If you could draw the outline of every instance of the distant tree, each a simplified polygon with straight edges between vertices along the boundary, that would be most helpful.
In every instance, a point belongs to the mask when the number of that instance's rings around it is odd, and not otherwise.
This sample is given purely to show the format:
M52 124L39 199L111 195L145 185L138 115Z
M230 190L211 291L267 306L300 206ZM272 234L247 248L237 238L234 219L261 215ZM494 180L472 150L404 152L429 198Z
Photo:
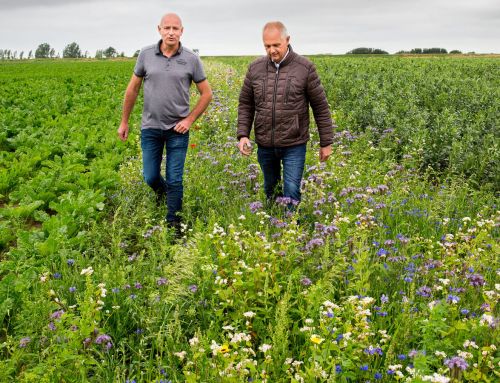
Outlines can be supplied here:
M31 59L32 57L32 50L30 50L28 55L28 59Z
M125 53L122 51L119 55L119 57L124 58L125 57Z
M54 58L56 55L55 49L53 48L51 48L49 53L49 57L52 58Z
M86 58L90 57L89 54L90 53L86 50L84 54L85 59Z
M6 54L6 59L9 60L11 59L11 51L9 48L7 51L6 49L6 53L5 56Z
M463 53L459 50L453 50L448 53L452 54L461 54Z
M82 57L81 51L79 46L76 42L72 42L65 47L63 51L63 58L78 58Z
M140 52L140 50L136 50L133 55L133 57L138 57Z
M356 48L346 53L349 54L387 54L389 53L380 49L369 48L363 47L359 47L361 48Z
M23 60L24 55L24 51L21 51L19 55L20 60Z
M103 57L103 50L97 50L95 56L96 59L102 59Z
M106 58L113 58L117 56L117 52L115 48L111 47L107 47L103 52L103 56Z
M43 43L39 45L35 52L35 58L48 58L51 50L50 45L47 43Z
M12 58L15 60L17 57L17 51L18 50L14 51Z
M3 60L4 58L4 50L2 49L0 49L0 60Z
M423 52L422 48L415 48L411 50L410 53L413 54L422 54Z
M447 52L447 50L443 48L425 48L422 53L427 54L446 54Z

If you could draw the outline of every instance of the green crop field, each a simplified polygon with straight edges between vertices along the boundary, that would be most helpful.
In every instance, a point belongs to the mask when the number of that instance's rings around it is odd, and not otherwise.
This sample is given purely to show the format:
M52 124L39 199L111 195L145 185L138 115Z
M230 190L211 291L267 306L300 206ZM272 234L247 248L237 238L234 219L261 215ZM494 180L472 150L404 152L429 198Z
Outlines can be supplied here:
M499 328L500 266L499 224L500 160L500 59L493 57L311 57L318 69L336 122L334 152L327 163L318 163L318 137L313 123L304 176L303 199L297 212L288 215L281 205L265 208L262 177L255 153L244 159L237 150L235 134L239 91L250 58L209 58L203 59L215 99L192 128L184 182L183 239L176 240L163 222L165 211L156 205L153 193L143 181L139 138L141 99L133 112L130 138L125 144L117 139L123 95L134 65L133 60L101 61L55 60L0 63L0 382L497 382L500 378Z

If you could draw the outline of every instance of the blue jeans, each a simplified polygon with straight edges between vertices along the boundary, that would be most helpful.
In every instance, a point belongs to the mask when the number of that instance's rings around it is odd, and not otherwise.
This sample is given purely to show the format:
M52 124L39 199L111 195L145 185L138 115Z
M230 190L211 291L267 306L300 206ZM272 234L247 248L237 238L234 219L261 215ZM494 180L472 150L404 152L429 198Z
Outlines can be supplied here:
M264 190L268 200L273 201L278 197L288 197L296 201L301 201L300 187L304 168L306 152L306 144L294 145L296 146L277 148L270 148L259 146L257 156L261 168L264 176ZM283 190L278 185L281 180L281 168L283 165Z
M178 215L182 208L183 190L183 176L185 160L189 141L189 132L183 134L175 132L173 129L166 130L156 129L141 129L141 144L143 159L143 174L145 182L152 188L160 199L166 197L168 211L166 216L167 222L179 222L180 218ZM166 149L166 178L161 177L161 166L164 146Z

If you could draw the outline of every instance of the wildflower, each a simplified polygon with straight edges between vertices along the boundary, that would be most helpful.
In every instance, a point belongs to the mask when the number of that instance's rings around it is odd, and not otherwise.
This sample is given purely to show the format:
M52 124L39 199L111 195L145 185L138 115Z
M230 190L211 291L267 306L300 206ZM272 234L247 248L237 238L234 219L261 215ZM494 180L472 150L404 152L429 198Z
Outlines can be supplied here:
M460 300L460 298L459 297L455 295L449 294L447 298L447 302L450 303L455 304L459 302Z
M31 338L29 337L25 337L20 340L19 345L20 348L24 348L31 342Z
M466 278L469 280L469 284L472 286L476 287L479 286L483 286L485 283L484 277L480 274L471 274Z
M188 287L189 291L193 292L191 293L196 293L198 289L197 285L193 284Z
M335 368L335 370L336 374L340 374L342 371L341 365L339 365L337 364Z
M249 207L251 212L254 213L255 213L259 210L263 208L263 204L259 201L254 202L250 203Z
M186 354L187 354L186 351L182 351L180 352L175 352L174 355L178 357L181 361L185 358Z
M101 334L100 336L99 334L95 340L96 345L97 344L101 344L106 343L111 341L111 337L109 335L105 334Z
M189 342L190 346L194 346L198 344L199 344L199 339L196 337L194 337L190 339Z
M383 293L380 299L381 303L384 304L389 302L389 298L384 294Z
M468 365L466 361L463 358L459 357L454 357L450 359L446 359L444 362L445 365L451 369L456 368L463 370L467 369Z
M305 277L301 279L301 284L305 286L309 286L313 283L312 282L309 278Z
M75 260L73 259L68 259L67 261L67 265L69 266L73 266L75 262Z
M257 314L253 313L255 312L249 311L247 313L246 311L243 315L245 316L243 317L250 318L251 318L255 316Z
M313 343L317 344L321 344L324 340L324 339L315 334L314 334L312 335L311 335L310 339Z
M61 273L56 272L56 273L53 274L54 279L60 279L62 277Z
M265 353L272 348L272 346L267 344L262 344L259 348L259 350L263 352L264 353Z
M220 347L218 351L222 353L226 353L230 351L229 345L227 343L220 346Z
M64 313L64 310L58 310L51 314L51 318L54 319L60 319Z
M166 278L162 277L158 279L157 280L157 285L159 286L163 286L167 284L168 282L168 280Z
M70 288L69 286L69 291L70 293L74 293L76 291L76 287L72 286Z
M55 331L56 329L56 327L54 323L52 322L50 322L48 326L48 327L51 331Z
M450 382L450 378L448 378L437 373L435 373L431 376L423 376L422 379L424 381L429 381L433 383L446 383Z
M94 271L91 265L90 267L82 269L81 273L79 274L89 276L93 274Z
M363 371L367 371L369 368L367 364L360 366L360 370Z
M141 289L144 287L140 284L142 283L136 282L135 281L134 287L137 289Z
M377 381L378 380L382 379L382 374L380 372L376 372L374 375L374 377Z

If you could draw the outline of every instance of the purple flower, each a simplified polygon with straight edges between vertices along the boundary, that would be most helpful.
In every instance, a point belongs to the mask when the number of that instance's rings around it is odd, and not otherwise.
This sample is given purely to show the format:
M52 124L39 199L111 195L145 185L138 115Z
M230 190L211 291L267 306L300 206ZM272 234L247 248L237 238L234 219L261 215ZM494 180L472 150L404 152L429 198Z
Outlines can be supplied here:
M70 288L69 286L69 291L70 293L74 293L76 291L76 287L72 286Z
M116 294L117 293L119 293L120 289L115 287L116 288L112 288L112 292Z
M382 374L380 372L376 372L374 375L374 377L377 381L378 380L382 379Z
M377 251L377 255L380 257L385 256L388 254L389 254L389 252L383 248L381 248Z
M67 261L67 265L69 266L73 266L75 262L75 260L73 259L68 259Z
M54 279L60 279L62 277L61 273L57 272L53 274Z
M468 276L469 284L472 286L483 286L485 283L484 277L482 275L478 274L471 274L469 275Z
M404 354L400 354L397 356L399 360L404 360L408 357Z
M259 201L257 201L249 204L249 207L252 213L256 213L259 210L263 208L263 204Z
M134 285L135 288L138 289L142 289L143 286L138 282L137 281Z
M191 293L196 293L198 289L197 285L193 284L188 287L189 291L193 292Z
M166 278L162 277L157 280L157 285L159 286L163 286L167 284L168 282L168 280Z
M367 371L369 367L368 366L367 364L360 366L360 370L365 371Z
M136 299L137 297L137 295L135 294L130 294L129 297L131 299Z
M483 303L480 308L484 312L491 312L491 308L489 304L487 303Z
M444 362L445 365L451 369L456 368L463 370L467 369L468 365L466 361L462 358L460 357L454 357L450 359L446 359Z
M95 342L97 344L103 344L107 343L111 341L111 337L109 335L105 334L101 334L96 337Z
M381 303L384 304L389 302L389 298L384 294L383 293L380 299Z
M83 344L85 348L89 346L90 345L92 340L90 339L92 338L87 337L83 342Z
M336 373L339 374L343 371L342 370L341 365L339 365L337 364L335 368Z
M309 286L313 283L312 282L308 277L305 277L301 279L301 284L305 286Z
M449 294L446 300L447 300L448 303L458 303L460 300L461 299L457 296L452 294Z
M424 297L429 297L432 295L432 291L430 287L426 286L422 286L417 290L416 294L421 296Z
M307 250L311 250L317 247L325 245L323 239L319 238L313 238L306 244L306 248Z
M60 319L64 313L64 310L58 310L51 314L51 318L54 319Z
M52 322L50 322L48 326L48 327L51 331L55 331L56 329L56 327L54 323Z
M20 340L19 345L20 348L24 348L31 342L31 338L29 337L25 337Z

